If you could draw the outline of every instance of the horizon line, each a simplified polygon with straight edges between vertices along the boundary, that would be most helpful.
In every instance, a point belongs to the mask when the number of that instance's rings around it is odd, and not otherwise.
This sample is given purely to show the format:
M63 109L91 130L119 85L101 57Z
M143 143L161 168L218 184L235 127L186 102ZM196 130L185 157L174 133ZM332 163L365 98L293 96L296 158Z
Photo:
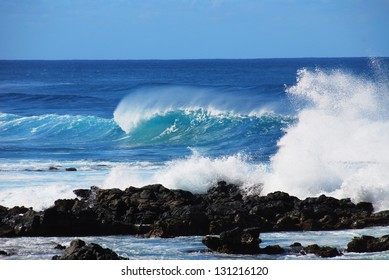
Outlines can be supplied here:
M117 58L119 59L111 58L77 58L57 59L23 58L12 59L4 58L0 58L0 61L183 61L206 60L260 60L283 59L344 59L367 58L389 58L389 56L332 56L334 57L328 56L308 56L304 57L267 57L259 58L261 57L253 58Z

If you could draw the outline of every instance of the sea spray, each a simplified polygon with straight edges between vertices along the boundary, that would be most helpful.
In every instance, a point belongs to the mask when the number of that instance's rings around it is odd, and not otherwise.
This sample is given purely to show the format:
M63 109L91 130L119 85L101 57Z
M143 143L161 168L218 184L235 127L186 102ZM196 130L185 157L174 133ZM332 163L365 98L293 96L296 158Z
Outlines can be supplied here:
M305 102L305 106L298 114L298 122L287 129L285 134L278 142L279 150L271 159L271 172L266 176L264 191L269 192L277 190L282 190L301 197L316 196L323 193L340 197L350 197L356 201L371 201L377 210L389 207L389 178L387 170L389 170L389 121L387 108L389 104L389 91L385 83L372 81L360 76L338 70L328 71L317 70L309 71L304 69L298 72L297 84L291 87L287 91L291 96Z
M5 163L0 165L0 205L8 207L19 206L33 207L36 210L42 210L54 205L54 201L58 199L71 199L75 198L73 191L74 189L89 188L94 185L101 185L108 174L113 163L103 162L74 161L70 162L48 161L21 161L9 160ZM77 172L69 172L65 170L70 167L76 168Z
M168 188L188 190L194 193L205 193L211 187L216 185L218 181L225 181L239 185L252 191L252 187L261 181L265 166L261 164L254 164L249 162L247 156L240 154L216 158L212 158L201 155L194 149L192 155L182 159L172 160L157 168L153 169L134 170L134 168L126 166L118 166L112 169L109 175L103 184L105 187L114 186L122 188L128 187L130 182L135 186L140 187L149 184L159 183Z
M385 171L389 165L389 150L385 147L389 141L389 121L387 108L389 108L388 88L384 79L374 79L339 70L311 70L303 69L298 71L296 85L288 87L286 91L294 103L300 105L296 118L278 115L278 127L280 138L277 144L278 149L270 159L270 163L262 160L258 162L243 157L237 152L228 156L209 156L196 153L188 157L170 161L158 170L150 171L145 174L135 173L119 167L113 168L104 185L117 184L131 181L140 185L153 182L163 184L171 188L180 188L196 192L204 192L218 180L226 180L246 186L252 184L264 184L264 193L281 190L302 198L324 194L340 197L350 197L355 201L372 201L376 210L389 207L389 179ZM227 118L249 119L252 111L260 111L257 103L249 108L242 106L239 111L235 99L229 99L230 95L225 95L227 101L222 102L217 95L198 93L197 98L192 91L190 97L178 94L183 88L166 88L157 94L151 91L130 95L121 102L115 112L115 119L122 129L132 133L146 122L156 118L184 112L187 116L195 114L200 122L193 124L188 139L198 136L233 143L247 135L255 135L258 144L262 135L258 132L264 125L238 127L244 134L232 139L225 136L225 129L218 130L218 137L211 132L210 116L219 118L215 123ZM183 131L177 114L160 134L161 137ZM149 103L139 103L139 96L150 97ZM207 130L202 133L197 129L205 124ZM246 133L257 129L257 133ZM245 146L240 141L238 147ZM189 142L194 145L202 142Z
M74 197L73 189L77 189L77 187L73 186L58 184L51 183L46 185L36 186L33 185L28 187L0 190L0 205L11 208L15 206L19 206L32 207L33 209L38 211L46 209L54 205L54 202L58 199L73 199ZM18 176L14 179L31 179L29 178L21 178Z
M162 183L171 188L180 188L196 192L204 192L218 180L224 180L246 186L264 182L264 193L281 190L302 198L323 194L332 195L340 198L351 197L355 202L364 201L373 201L376 210L389 208L389 176L386 171L389 167L389 151L386 146L389 141L388 95L389 91L383 82L379 82L339 70L325 71L320 70L310 71L305 69L298 72L297 84L286 89L291 98L303 105L298 114L296 124L291 117L284 127L286 133L278 142L279 151L271 157L270 165L265 162L256 163L238 154L227 157L211 157L194 153L191 157L170 161L160 169L142 174L130 172L124 168L114 168L104 185L117 184L121 182L134 182L140 186L147 183ZM173 128L177 130L176 121Z

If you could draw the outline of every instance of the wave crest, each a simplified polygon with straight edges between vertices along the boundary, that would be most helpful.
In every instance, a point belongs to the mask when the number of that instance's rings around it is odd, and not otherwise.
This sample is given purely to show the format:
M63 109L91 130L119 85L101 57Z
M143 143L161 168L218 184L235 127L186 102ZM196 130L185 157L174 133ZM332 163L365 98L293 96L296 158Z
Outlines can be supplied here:
M237 94L233 92L222 92L215 90L190 87L172 86L159 86L157 87L144 88L130 94L123 98L117 107L114 112L114 118L116 122L126 133L130 133L143 122L147 121L157 116L164 116L172 112L178 111L189 112L201 112L203 116L205 115L224 118L225 115L238 117L241 116L257 116L266 113L273 113L270 104L259 104L254 99L253 94L243 93Z

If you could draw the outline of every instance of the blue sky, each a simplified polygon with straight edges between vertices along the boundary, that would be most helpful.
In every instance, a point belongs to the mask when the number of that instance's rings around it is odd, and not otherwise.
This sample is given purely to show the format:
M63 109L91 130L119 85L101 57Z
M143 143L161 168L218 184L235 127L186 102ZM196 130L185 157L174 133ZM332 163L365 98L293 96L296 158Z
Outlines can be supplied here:
M187 59L210 58L262 58L285 57L344 57L367 56L389 56L389 0L0 0L0 59Z

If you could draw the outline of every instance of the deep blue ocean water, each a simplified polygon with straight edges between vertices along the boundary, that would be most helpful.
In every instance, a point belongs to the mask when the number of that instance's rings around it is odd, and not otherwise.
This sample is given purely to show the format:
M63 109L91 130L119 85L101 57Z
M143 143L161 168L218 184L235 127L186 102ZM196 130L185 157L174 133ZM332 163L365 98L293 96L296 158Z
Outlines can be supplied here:
M135 186L139 187L151 183L161 183L170 188L179 188L197 192L204 192L219 180L226 180L246 187L261 184L261 193L282 190L301 198L323 194L339 197L350 197L355 201L371 201L376 210L389 209L389 176L386 171L389 166L389 85L389 58L305 58L295 59L103 61L0 61L0 204L6 206L23 205L41 209L50 206L57 198L74 198L72 190L96 185L103 188ZM66 172L67 167L77 167L77 172Z

